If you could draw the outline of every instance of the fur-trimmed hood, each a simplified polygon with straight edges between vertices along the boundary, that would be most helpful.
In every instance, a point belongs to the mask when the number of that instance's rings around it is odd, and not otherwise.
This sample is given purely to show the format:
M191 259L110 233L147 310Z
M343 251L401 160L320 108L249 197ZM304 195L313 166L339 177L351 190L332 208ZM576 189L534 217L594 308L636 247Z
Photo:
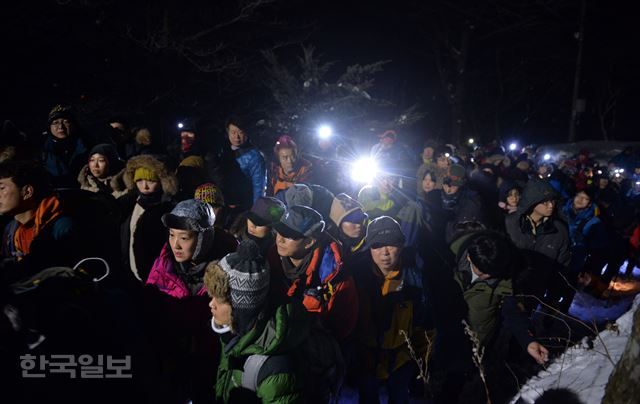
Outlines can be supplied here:
M134 176L136 169L143 167L151 170L156 173L159 178L164 193L170 195L175 195L177 191L177 180L174 174L168 171L165 165L160 161L150 155L141 155L130 158L127 162L123 177L127 189L131 190L135 188Z
M99 189L96 178L91 175L88 165L85 165L80 171L77 179L82 189L86 189L95 192ZM125 169L123 169L113 175L107 177L102 182L109 186L114 193L123 193L127 191L127 189L123 179Z

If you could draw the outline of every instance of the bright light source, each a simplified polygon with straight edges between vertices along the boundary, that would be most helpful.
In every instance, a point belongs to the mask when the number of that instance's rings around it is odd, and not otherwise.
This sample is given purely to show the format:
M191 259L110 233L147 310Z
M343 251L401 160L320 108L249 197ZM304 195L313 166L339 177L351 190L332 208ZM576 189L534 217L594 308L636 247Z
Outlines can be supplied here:
M602 170L598 170L597 172L599 175L603 174L603 171Z
M618 178L620 178L621 174L620 176L620 173L615 173L615 177Z
M473 163L475 163L475 159L472 157L471 156L470 161Z
M177 124L178 129L182 129L184 126L185 125L181 122Z
M476 141L472 138L469 138L468 141L469 144L472 144Z
M327 125L323 125L318 128L318 136L322 139L327 139L331 137L333 133L332 128Z
M546 162L547 161L551 159L551 155L548 153L544 155L543 158Z
M622 168L620 170L619 168L619 173L624 173L625 170Z
M370 157L366 157L358 160L352 164L351 171L351 178L355 181L361 183L372 183L379 171L377 161Z
M509 150L514 151L517 149L517 144L515 143L511 143L509 146Z
M445 153L445 157L448 158L450 157L450 153Z
M640 186L640 181L636 181L635 184L636 186Z

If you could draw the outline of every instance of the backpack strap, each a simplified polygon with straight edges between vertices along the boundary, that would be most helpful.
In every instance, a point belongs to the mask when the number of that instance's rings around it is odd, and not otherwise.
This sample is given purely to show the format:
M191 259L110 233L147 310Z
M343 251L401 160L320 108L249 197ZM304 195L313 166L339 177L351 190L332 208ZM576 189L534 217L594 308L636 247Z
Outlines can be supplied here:
M241 384L242 387L255 392L264 379L272 375L282 373L290 373L294 371L294 365L289 355L272 355L274 356L256 354L247 356L244 363Z

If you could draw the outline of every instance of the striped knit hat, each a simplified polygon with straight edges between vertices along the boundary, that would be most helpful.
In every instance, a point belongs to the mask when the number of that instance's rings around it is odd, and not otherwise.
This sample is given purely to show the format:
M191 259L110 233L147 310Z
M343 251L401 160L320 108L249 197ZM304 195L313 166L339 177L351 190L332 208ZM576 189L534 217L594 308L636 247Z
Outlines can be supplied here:
M223 197L222 192L219 187L212 183L205 183L198 186L195 191L194 198L201 201L206 202L215 207L224 206L225 202Z
M248 331L252 326L255 320L266 305L269 288L270 274L265 265L264 260L260 254L259 246L253 240L245 240L238 247L236 252L226 255L218 264L229 277L228 281L234 325L234 330L241 335Z

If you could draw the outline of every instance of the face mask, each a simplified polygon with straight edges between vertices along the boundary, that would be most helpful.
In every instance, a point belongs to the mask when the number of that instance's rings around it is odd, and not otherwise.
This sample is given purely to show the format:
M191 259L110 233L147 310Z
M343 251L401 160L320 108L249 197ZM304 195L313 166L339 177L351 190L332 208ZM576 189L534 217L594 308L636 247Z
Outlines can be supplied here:
M212 316L211 322L211 326L212 330L218 334L224 334L231 331L231 329L230 325L220 326L215 323L215 320Z

